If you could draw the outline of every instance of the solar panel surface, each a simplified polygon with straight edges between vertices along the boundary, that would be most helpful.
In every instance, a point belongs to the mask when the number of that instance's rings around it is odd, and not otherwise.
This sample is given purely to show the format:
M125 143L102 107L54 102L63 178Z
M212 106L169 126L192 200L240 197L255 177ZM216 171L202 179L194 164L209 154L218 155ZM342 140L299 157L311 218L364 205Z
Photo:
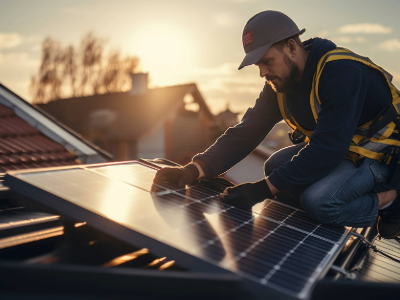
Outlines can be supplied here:
M337 253L349 232L344 228L325 226L312 221L302 211L271 201L257 213L246 212L222 203L217 196L220 192L201 186L197 186L181 189L171 184L156 185L151 182L157 170L137 163L126 164L25 173L15 173L14 177L32 185L133 230L194 256L240 275L247 279L296 298L307 298L314 283ZM6 179L6 184L10 183L10 175ZM56 201L50 205L57 206Z

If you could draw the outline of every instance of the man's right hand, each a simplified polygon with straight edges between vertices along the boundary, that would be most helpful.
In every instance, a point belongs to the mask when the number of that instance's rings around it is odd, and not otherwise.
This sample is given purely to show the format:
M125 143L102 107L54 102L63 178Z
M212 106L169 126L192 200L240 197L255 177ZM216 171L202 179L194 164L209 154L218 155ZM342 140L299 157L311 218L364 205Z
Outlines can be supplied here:
M199 175L199 171L194 164L189 164L184 167L167 167L162 169L157 172L154 179L154 183L160 183L164 181L172 183L177 185L180 187L184 187L185 185L194 183L198 179Z

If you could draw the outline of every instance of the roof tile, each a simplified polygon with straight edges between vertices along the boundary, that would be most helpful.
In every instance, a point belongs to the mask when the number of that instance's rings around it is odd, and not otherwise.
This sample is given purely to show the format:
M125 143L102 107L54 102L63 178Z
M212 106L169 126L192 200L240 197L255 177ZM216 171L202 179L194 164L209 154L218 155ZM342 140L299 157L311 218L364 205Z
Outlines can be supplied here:
M0 105L0 118L4 118L9 116L13 116L14 114L14 113L11 109L6 107L2 105Z
M0 173L9 170L50 167L55 166L61 166L77 164L75 160L76 156L69 152L61 145L57 143L45 136L37 129L15 115L12 110L0 104Z
M22 143L20 143L12 138L3 138L2 140L3 144L13 147L16 150L12 153L28 153L32 152Z

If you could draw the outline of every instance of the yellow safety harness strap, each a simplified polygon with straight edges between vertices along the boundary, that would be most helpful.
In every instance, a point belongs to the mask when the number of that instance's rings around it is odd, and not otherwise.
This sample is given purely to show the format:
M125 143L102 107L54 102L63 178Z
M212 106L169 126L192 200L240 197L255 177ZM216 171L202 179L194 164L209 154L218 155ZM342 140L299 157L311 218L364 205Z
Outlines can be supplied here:
M282 115L287 124L294 130L298 130L302 133L308 137L310 137L313 133L313 131L308 131L301 127L293 117L290 113L287 106L285 94L281 93L277 93L279 107Z
M389 139L381 140L373 138L370 138L371 142L374 142L387 145L398 146L400 147L400 141L388 138Z
M311 93L310 101L313 101L310 103L312 108L314 107L314 98L316 98L320 106L321 103L319 96L319 92L318 90L319 86L319 82L321 75L323 69L327 62L344 59L357 61L377 70L383 74L390 88L392 96L393 101L392 102L398 112L400 113L400 92L392 83L391 85L392 76L382 68L373 63L369 58L358 55L351 51L345 48L335 48L337 49L328 52L321 58L317 66L317 69L314 76L313 85L312 89L315 93ZM313 111L315 120L317 116L318 111Z
M290 120L288 116L292 117L290 113L288 113L287 108L284 102L283 95L282 93L277 93L277 97L280 110L281 113L283 118L288 125L290 127L294 130L296 130L296 126Z
M387 114L385 110L382 110L382 114L378 114L376 118L359 127L356 134L354 136L346 158L350 159L356 163L361 158L366 157L381 161L386 154L381 153L388 145L393 146L400 146L400 141L388 138L396 131L396 123L399 127L400 121L400 117L392 121L391 115ZM326 63L333 61L346 59L360 62L380 72L384 75L386 81L390 88L392 97L392 102L393 106L399 115L400 109L400 92L391 82L392 76L382 68L373 63L369 58L358 55L347 49L343 48L336 48L323 56L318 63L316 71L314 75L310 97L310 104L315 121L317 122L318 114L321 110L321 102L319 96L319 83L321 75ZM297 130L309 137L313 134L313 131L308 131L300 126L290 113L287 106L285 94L278 93L278 99L279 107L283 117L287 123L293 130ZM391 107L392 117L397 115Z
M365 157L366 157L380 161L384 156L384 154L382 153L377 153L373 151L368 150L358 146L350 146L349 149L351 152L359 154ZM356 160L359 159L358 157Z
M400 92L391 84L392 76L382 68L373 63L369 58L358 55L347 49L343 48L337 48L325 54L320 60L317 66L317 69L314 75L311 94L310 95L310 105L316 122L321 108L321 101L319 97L319 83L323 69L328 62L333 61L346 59L360 62L380 72L384 75L386 81L390 88L392 97L392 103L398 113L400 112ZM384 155L378 152L383 150L388 145L400 146L400 142L388 138L392 135L397 125L392 121L382 128L375 125L376 129L380 128L376 133L372 132L373 136L365 137L364 131L368 130L370 125L374 122L374 120L372 120L359 127L358 132L363 132L355 135L352 140L352 144L348 150L354 154L349 153L347 157L355 161L363 157L368 157L372 159L381 160ZM383 117L379 119L384 124Z

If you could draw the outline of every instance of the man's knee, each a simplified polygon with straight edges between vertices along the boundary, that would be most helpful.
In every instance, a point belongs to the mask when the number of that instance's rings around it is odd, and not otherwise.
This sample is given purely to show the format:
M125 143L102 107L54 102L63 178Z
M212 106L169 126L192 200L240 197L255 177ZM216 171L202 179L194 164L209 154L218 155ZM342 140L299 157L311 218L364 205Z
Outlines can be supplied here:
M319 222L323 224L336 224L337 220L340 215L340 208L337 204L332 197L332 195L311 189L306 189L301 195L300 200L301 204L308 216Z
M272 154L264 164L264 169L266 177L267 176L269 176L273 171L281 166L284 166L287 162L291 160L293 156L297 155L299 151L307 145L307 143L301 143L296 145L295 145L283 148L284 149L279 150Z
M268 160L265 161L264 166L264 170L265 176L269 176L275 169L279 167L279 166L274 158L274 155L273 155L269 157Z

